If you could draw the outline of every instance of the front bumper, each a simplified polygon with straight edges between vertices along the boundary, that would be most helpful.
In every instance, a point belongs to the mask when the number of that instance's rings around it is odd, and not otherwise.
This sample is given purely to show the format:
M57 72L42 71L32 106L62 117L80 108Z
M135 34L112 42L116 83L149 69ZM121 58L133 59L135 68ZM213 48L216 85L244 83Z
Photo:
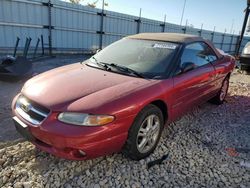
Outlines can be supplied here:
M97 157L109 154L120 151L125 143L126 142L128 130L134 119L134 116L127 117L119 120L116 120L112 123L107 125L95 127L88 127L69 125L58 121L56 117L57 117L57 113L51 113L49 117L42 122L39 126L35 126L28 122L24 119L15 111L14 107L15 101L13 101L13 105L12 107L14 116L14 120L17 131L24 137L31 142L37 147L42 150L49 153L62 158L74 160L83 160ZM79 151L83 151L85 153L84 155ZM25 126L19 125L21 124Z
M241 68L242 69L249 69L250 67L250 55L242 55L240 58L240 63L239 61Z

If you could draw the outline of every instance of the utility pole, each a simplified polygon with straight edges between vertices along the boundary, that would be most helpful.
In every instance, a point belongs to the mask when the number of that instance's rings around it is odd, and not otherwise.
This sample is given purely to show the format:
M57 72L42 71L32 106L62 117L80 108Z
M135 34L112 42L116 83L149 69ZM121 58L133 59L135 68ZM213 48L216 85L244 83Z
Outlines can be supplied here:
M242 28L240 38L239 36L239 41L237 47L236 54L238 57L240 50L241 44L243 39L246 27L248 18L249 17L250 7L250 0L247 0L247 8L245 10L245 16Z
M186 0L184 0L184 4L183 8L182 13L180 24L181 26L182 24L183 18L185 10L186 4Z

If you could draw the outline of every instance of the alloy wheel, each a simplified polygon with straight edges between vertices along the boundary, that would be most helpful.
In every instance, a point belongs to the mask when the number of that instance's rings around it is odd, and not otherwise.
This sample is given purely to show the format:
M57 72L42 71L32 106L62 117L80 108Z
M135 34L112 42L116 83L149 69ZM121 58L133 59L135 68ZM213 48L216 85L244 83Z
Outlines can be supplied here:
M225 80L224 80L221 90L220 95L220 99L222 102L225 98L227 93L229 82L229 80L227 79Z
M155 145L159 136L160 132L160 120L158 116L153 114L154 115L150 114L152 115L147 116L143 122L142 123L138 132L136 143L137 143L137 148L140 153L146 153L152 149Z

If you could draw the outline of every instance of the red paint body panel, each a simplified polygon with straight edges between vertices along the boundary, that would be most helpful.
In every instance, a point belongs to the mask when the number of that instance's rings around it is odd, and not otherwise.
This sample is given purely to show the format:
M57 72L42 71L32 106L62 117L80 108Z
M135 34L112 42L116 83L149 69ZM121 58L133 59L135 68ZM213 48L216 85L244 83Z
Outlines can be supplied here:
M175 120L195 105L205 102L217 93L225 76L232 71L234 67L234 63L230 57L225 57L212 65L212 63L179 76L163 80L152 80L133 77L105 71L90 67L77 63L52 70L37 76L28 81L23 88L21 93L31 100L51 110L52 112L47 119L42 122L40 126L35 126L23 119L15 110L16 97L12 103L13 114L27 125L32 135L37 139L34 144L41 149L57 156L69 159L81 160L100 156L113 153L121 150L127 138L128 131L136 116L142 108L154 101L159 100L163 101L167 106L168 110L167 114L168 122ZM78 112L92 114L106 114L115 116L115 120L111 123L103 126L93 127L76 126L63 123L57 120L57 114L65 111ZM86 153L86 157L78 157L74 152L80 149Z

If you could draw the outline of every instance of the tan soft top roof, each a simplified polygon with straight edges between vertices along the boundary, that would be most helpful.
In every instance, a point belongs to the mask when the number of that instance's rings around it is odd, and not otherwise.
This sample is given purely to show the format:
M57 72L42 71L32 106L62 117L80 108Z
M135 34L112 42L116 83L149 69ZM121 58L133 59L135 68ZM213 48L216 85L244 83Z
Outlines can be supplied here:
M214 47L213 43L208 40L206 40L201 37L193 35L176 33L139 33L141 34L131 35L124 38L139 39L151 40L160 41L164 41L180 43L187 43L203 41L207 43L211 48L213 48L218 58L222 58L224 56Z
M152 40L161 41L165 41L181 43L186 43L198 41L204 41L204 39L203 38L198 36L185 34L173 33L139 33L141 34L132 35L125 38L140 39Z

